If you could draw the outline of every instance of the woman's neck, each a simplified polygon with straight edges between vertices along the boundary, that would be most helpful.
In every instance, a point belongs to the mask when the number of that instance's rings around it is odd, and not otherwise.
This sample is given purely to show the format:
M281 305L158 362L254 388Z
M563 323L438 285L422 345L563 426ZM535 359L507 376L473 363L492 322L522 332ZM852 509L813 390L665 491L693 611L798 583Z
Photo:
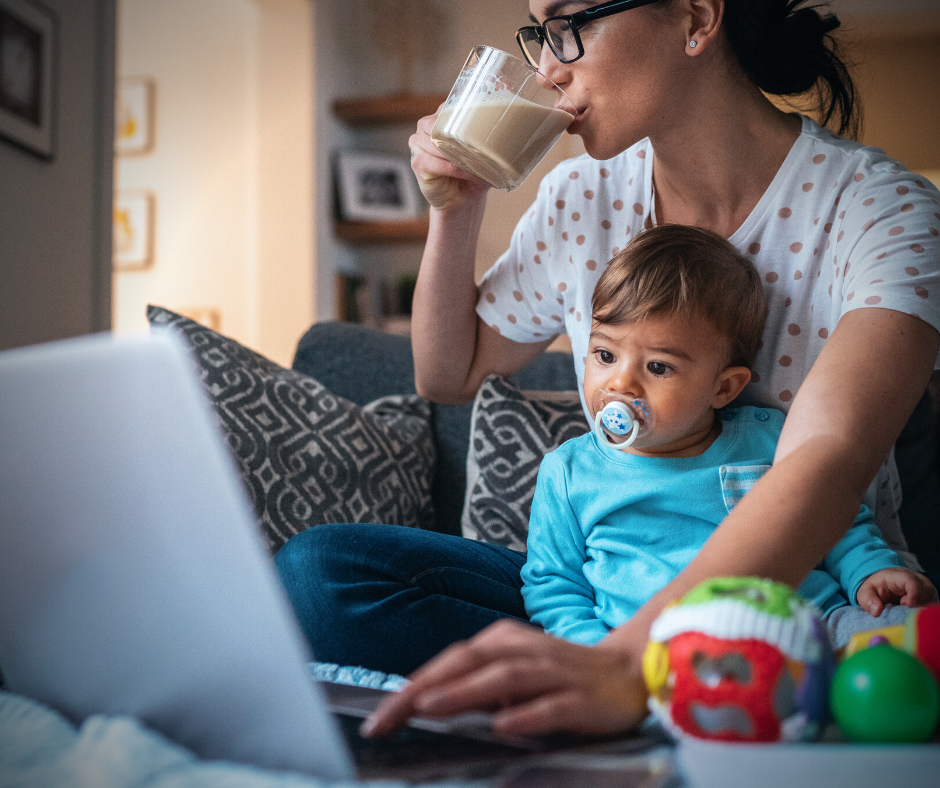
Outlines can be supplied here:
M677 223L704 227L728 238L743 224L774 178L799 135L801 122L798 116L785 113L776 107L752 84L738 82L736 90L708 92L692 106L683 122L670 124L662 133L651 135L654 154L653 175L656 199L656 214L659 223Z

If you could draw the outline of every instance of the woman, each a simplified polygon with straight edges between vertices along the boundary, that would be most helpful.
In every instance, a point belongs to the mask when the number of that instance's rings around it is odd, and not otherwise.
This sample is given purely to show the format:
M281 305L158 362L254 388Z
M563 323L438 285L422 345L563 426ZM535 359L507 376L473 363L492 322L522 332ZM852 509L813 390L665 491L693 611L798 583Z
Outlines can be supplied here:
M668 0L591 4L572 0L530 0L533 27L520 31L521 41L539 52L539 69L573 99L580 112L568 132L580 135L588 155L562 164L542 182L536 203L519 224L509 249L477 288L473 276L475 248L488 188L438 155L428 136L434 117L422 119L410 141L414 169L431 207L430 232L415 293L413 325L417 388L425 397L444 402L467 402L488 373L511 374L546 349L555 333L569 332L580 384L588 336L591 292L605 262L635 234L657 223L686 223L718 232L751 257L764 278L770 315L748 400L789 412L772 468L720 525L696 559L633 617L592 648L552 638L525 623L517 573L525 557L500 548L432 534L371 526L314 529L277 559L318 658L406 671L456 641L415 673L410 686L366 723L366 733L384 734L415 712L446 715L471 708L496 709L495 726L500 732L532 735L558 730L601 734L631 728L646 714L640 663L649 627L663 606L706 578L721 575L763 575L796 586L848 529L870 485L890 492L896 481L890 450L927 384L940 347L940 207L937 191L882 154L836 137L805 118L778 110L761 92L788 95L821 85L823 117L845 132L855 123L852 84L827 42L838 22L789 0ZM903 550L893 498L868 499L890 544ZM554 18L589 9L595 17Z

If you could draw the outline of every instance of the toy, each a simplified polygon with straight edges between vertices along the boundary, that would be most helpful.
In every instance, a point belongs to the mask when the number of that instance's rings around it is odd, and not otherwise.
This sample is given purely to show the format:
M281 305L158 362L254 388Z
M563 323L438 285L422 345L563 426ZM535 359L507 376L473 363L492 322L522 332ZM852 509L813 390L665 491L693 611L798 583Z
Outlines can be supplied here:
M848 642L841 652L841 659L847 659L862 650L872 646L887 643L897 648L904 648L905 624L869 630L852 635Z
M940 680L940 605L936 604L927 607L912 609L904 624L870 630L853 635L843 650L842 659L847 659L863 649L885 642L918 658L932 671L934 678Z
M912 610L905 623L903 646L907 652L919 658L932 672L935 680L940 681L940 603L926 607Z
M843 733L853 741L893 743L926 741L932 736L940 716L940 692L928 669L916 657L885 642L858 651L841 663L835 673L830 691L831 710Z
M816 609L785 585L757 578L715 578L699 585L678 602L666 608L653 625L643 664L644 677L650 691L650 709L674 734L714 740L760 742L809 740L817 737L828 716L828 689L834 661L827 631Z

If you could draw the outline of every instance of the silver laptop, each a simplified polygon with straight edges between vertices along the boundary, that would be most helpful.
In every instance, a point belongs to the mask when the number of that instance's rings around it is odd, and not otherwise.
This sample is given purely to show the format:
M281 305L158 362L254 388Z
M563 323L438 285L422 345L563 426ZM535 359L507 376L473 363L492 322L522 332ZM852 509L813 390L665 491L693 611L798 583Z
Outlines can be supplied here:
M450 721L413 720L412 736L459 732L464 757L435 738L430 745L439 755L437 765L417 762L428 742L360 742L368 764L356 770L346 740L355 738L356 719L375 707L377 691L312 682L307 665L311 657L279 582L244 491L184 345L171 333L124 341L105 336L82 338L0 353L0 669L8 689L44 702L78 724L92 714L130 714L204 758L219 758L335 779L354 775L412 777L461 772L462 766L504 762L537 747L533 742L499 742L495 751L477 746L494 744L486 715L469 715ZM329 700L347 731L344 739Z
M421 779L472 772L517 760L541 745L530 741L495 741L486 715L468 715L448 721L413 720L404 742L356 741L357 719L376 706L375 691L313 682L306 666L311 657L277 577L241 483L184 345L166 331L124 342L102 335L0 353L0 669L8 689L43 702L79 724L91 714L130 714L206 759L222 759L336 779L355 775ZM415 736L457 732L458 747L413 740ZM414 752L430 747L437 757L422 761ZM355 764L347 742L363 745ZM651 745L642 738L629 744L630 751Z
M0 353L0 668L9 689L51 705L78 724L92 713L131 714L205 758L220 758L333 778L353 776L353 764L317 684L311 681L305 666L305 647L255 525L246 497L185 350L169 335L120 342L104 335Z

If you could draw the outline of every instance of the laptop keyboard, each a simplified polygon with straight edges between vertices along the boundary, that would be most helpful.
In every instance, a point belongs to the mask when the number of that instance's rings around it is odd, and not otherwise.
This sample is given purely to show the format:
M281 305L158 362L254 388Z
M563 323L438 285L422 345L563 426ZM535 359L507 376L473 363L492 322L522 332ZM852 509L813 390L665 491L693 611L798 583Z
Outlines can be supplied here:
M455 769L463 776L481 776L493 772L496 767L531 753L522 749L503 744L475 740L453 734L444 734L407 727L383 738L364 738L357 733L363 719L344 715L337 715L342 732L352 752L359 776L363 778L385 777L430 780L454 776Z

